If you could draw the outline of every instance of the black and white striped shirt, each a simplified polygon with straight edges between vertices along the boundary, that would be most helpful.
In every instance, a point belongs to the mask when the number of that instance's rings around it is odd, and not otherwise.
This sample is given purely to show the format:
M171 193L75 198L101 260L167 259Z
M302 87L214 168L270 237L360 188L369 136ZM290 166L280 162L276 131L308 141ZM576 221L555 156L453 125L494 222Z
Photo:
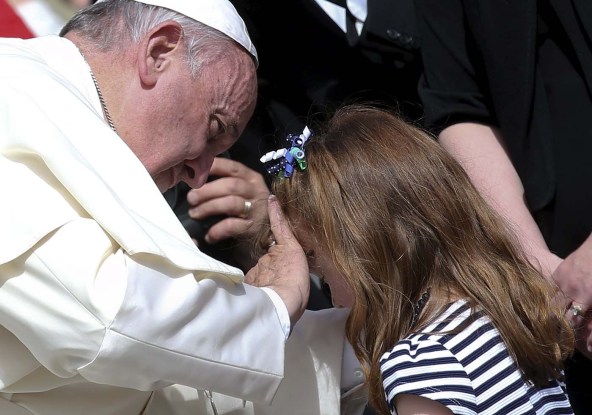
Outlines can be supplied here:
M404 393L423 396L441 403L447 407L455 414L513 414L560 415L573 413L562 384L552 380L547 387L540 389L523 380L514 360L510 357L498 331L491 323L487 316L481 314L464 329L457 334L432 334L452 330L464 322L470 315L470 308L466 301L460 300L451 304L441 316L421 333L411 335L400 341L388 352L383 355L380 364L386 398L394 415L394 396Z

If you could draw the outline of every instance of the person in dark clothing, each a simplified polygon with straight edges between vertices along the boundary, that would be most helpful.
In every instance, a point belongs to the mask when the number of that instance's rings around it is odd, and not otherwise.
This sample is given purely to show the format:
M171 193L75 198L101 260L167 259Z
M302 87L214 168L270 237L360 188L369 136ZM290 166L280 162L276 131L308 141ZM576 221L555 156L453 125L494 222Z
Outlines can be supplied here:
M588 160L592 147L592 32L592 4L586 1L526 0L518 2L443 0L417 0L416 4L422 47L423 74L419 86L419 94L425 110L425 126L438 136L440 143L460 161L484 196L515 228L533 263L557 283L564 293L566 310L578 332L578 352L566 365L567 391L577 414L592 413L592 395L586 381L592 370L589 310L592 299L592 199L584 189L592 179L592 165Z

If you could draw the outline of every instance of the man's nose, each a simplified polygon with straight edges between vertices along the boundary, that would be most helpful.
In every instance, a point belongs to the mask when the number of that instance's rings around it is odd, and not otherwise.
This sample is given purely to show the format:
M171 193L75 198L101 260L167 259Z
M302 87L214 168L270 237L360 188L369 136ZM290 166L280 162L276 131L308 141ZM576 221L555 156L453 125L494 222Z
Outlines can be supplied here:
M205 184L209 175L209 172L213 163L214 157L209 157L205 158L200 158L186 161L185 164L188 170L193 171L193 174L186 177L184 181L192 188L198 188Z

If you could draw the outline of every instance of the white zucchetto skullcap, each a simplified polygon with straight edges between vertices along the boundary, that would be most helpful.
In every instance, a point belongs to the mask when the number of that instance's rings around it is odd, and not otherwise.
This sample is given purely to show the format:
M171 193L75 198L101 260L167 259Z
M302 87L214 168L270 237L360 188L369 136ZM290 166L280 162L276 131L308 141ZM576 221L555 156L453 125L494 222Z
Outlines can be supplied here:
M242 46L254 57L258 64L258 58L256 49L250 38L245 23L229 0L133 0L145 4L165 8L179 13L219 31L230 37Z

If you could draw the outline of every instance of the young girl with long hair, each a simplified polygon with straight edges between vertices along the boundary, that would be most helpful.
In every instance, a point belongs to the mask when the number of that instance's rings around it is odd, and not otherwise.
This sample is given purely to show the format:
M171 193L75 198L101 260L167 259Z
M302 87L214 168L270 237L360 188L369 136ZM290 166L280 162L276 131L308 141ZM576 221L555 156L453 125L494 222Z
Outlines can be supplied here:
M562 362L573 349L573 333L561 310L552 302L556 289L529 263L509 229L480 196L461 167L429 135L386 110L370 106L356 105L342 108L302 146L306 161L290 177L274 180L273 191L288 223L307 256L310 269L330 286L334 305L351 308L346 334L365 370L370 403L381 414L562 414L573 413L562 384Z

